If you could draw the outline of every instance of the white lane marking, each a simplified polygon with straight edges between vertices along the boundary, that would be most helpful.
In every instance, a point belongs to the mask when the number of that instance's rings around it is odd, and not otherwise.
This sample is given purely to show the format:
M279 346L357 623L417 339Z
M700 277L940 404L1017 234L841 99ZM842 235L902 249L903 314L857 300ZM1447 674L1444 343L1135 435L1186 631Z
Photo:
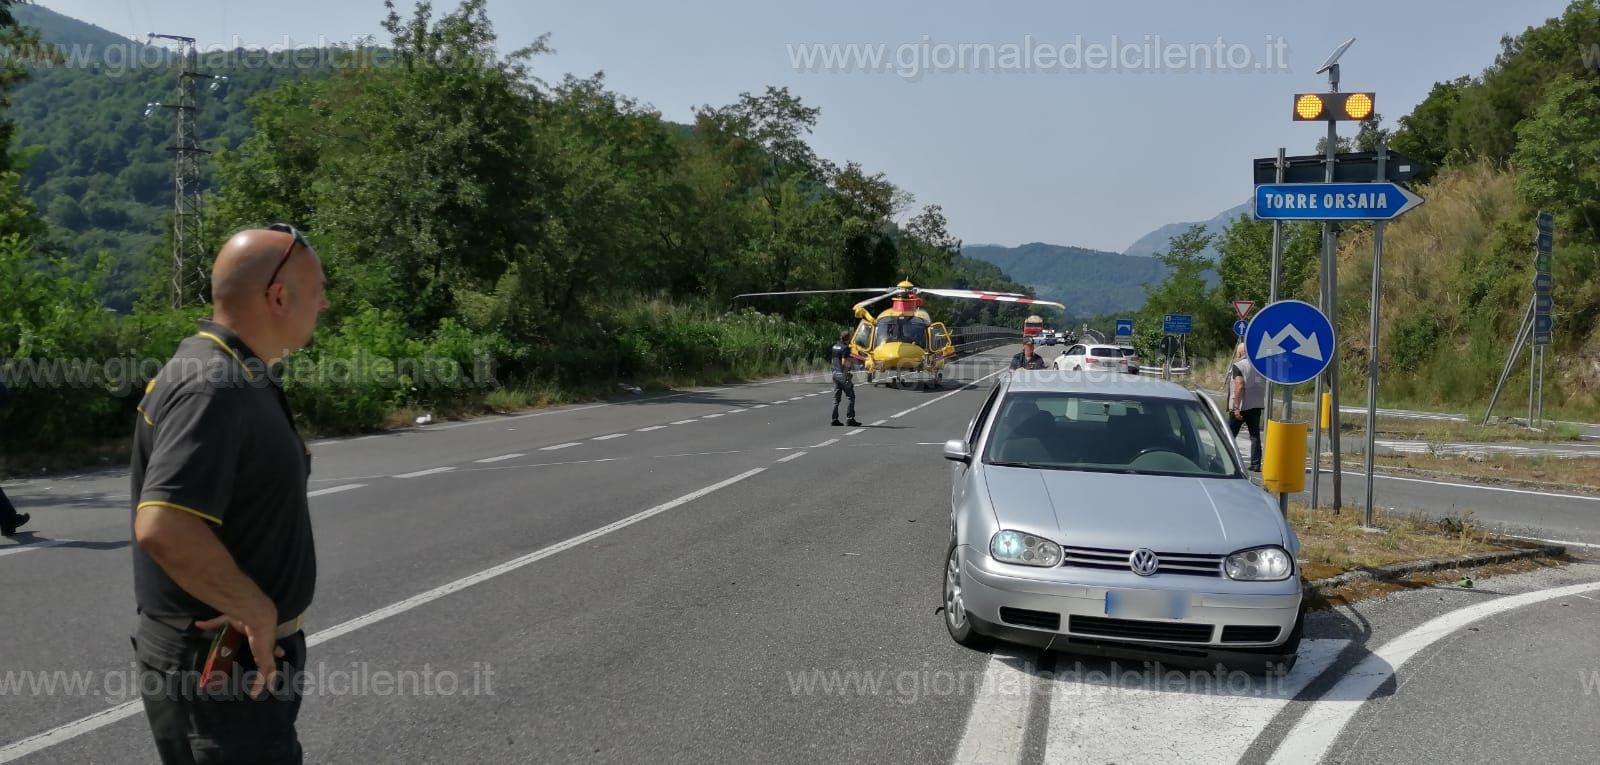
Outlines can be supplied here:
M865 428L857 428L852 430L845 434L847 436L851 436L859 434L864 432Z
M880 426L888 422L888 419L881 419L869 424L869 427L873 427Z
M547 463L518 464L510 465L497 465L489 467L467 468L464 472L481 472L507 470L520 470L534 468L575 465L618 461L618 458L601 458L597 459L581 460Z
M700 419L710 419L719 418L725 415L722 413L714 413L705 415Z
M1026 737L1030 703L1039 695L1033 691L1034 674L1031 661L1000 649L989 657L953 760L954 765L972 765L1020 761Z
M733 414L742 413L748 410L741 408L737 409L733 409L726 412L725 414Z
M799 458L808 453L804 451L798 451L775 461L775 464L785 463Z
M448 466L446 467L440 467L417 471L409 473L395 475L391 477L405 479L420 477L453 471L457 468Z
M1460 483L1425 479L1401 477L1392 475L1375 473L1375 478L1386 480L1420 483L1477 490L1492 491L1539 496L1600 502L1600 497L1510 488L1476 484Z
M624 437L627 433L617 433L596 437L590 440L597 441L604 441Z
M897 419L935 403L975 387L979 383L998 375L1009 370L999 370L960 387L948 393L943 394L933 399L898 413L891 415L891 419Z
M1456 610L1438 617L1384 644L1343 675L1342 679L1314 702L1281 742L1270 763L1319 763L1332 746L1345 726L1373 694L1391 678L1399 668L1421 651L1474 622L1493 615L1532 604L1600 589L1600 582L1590 582L1499 598Z
M313 634L306 639L309 648L411 610L477 584L506 574L553 555L673 509L764 472L768 468L756 468L591 531L457 580ZM0 747L0 765L10 762L109 725L143 711L142 701L130 701L39 734Z
M484 459L476 460L475 463L490 463L508 460L526 456L524 453L513 453Z
M786 399L789 401L796 401L801 400L806 396L797 396Z
M543 447L539 450L544 451L553 451L581 445L579 442L568 442L566 443Z
M758 409L765 408L769 406L769 404L759 404L750 408L753 409Z
M357 489L365 487L367 484L354 483L330 487L308 492L307 497L315 497L343 492Z
M815 449L819 449L837 443L839 439L830 439L823 442L806 448Z
M650 432L668 427L667 425L656 425L654 426L650 426L637 429L635 432Z
M1350 640L1305 640L1301 645L1296 666L1284 676L1273 672L1249 676L1244 688L1237 687L1242 676L1202 670L1186 671L1156 665L1111 663L1112 672L1085 668L1080 661L1070 670L1062 659L1057 662L1044 762L1137 763L1153 760L1152 737L1157 735L1167 751L1205 752L1199 759L1208 762L1238 762L1281 710L1310 683L1331 667Z
M64 539L56 539L22 543L0 548L0 557L69 544L76 540Z
M426 430L433 431L442 431L491 423L502 423L510 421L585 411L615 405L608 403L602 403L565 409L499 417L487 417L480 419L431 427ZM653 397L656 398L671 398L675 396Z
M813 397L815 397L823 394L819 393L811 393L804 396L808 398Z
M1589 543L1574 541L1549 539L1527 536L1507 535L1511 538L1539 542L1549 544L1581 547L1591 549L1600 549L1600 544Z
M682 425L691 424L695 422L695 420L691 419L681 420L670 423L672 425Z

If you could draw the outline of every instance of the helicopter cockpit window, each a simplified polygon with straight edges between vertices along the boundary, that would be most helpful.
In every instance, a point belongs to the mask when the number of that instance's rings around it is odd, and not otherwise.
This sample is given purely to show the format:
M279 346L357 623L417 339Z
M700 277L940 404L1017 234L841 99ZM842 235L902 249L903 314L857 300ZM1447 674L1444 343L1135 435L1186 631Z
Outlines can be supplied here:
M879 320L876 331L876 342L880 344L888 342L908 342L926 348L929 321L909 315L908 317L884 317Z

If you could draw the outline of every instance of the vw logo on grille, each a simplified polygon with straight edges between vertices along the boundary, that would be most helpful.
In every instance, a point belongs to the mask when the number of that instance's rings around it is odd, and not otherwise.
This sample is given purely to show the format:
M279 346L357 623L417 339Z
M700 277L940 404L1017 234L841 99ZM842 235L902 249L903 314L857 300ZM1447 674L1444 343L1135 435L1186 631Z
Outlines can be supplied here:
M1129 559L1130 566L1133 572L1141 576L1151 576L1157 572L1160 564L1158 556L1152 551L1146 548L1141 548L1131 553Z

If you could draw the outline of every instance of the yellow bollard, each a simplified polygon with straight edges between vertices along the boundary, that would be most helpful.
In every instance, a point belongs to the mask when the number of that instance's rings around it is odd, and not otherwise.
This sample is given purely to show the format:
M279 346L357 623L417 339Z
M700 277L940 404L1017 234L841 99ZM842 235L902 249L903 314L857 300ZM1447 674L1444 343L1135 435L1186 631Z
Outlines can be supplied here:
M1267 424L1262 469L1263 484L1268 491L1276 493L1295 493L1304 490L1307 449L1306 440L1307 424L1269 420Z
M1331 392L1325 392L1322 394L1321 419L1321 425L1324 431L1330 429L1331 425Z

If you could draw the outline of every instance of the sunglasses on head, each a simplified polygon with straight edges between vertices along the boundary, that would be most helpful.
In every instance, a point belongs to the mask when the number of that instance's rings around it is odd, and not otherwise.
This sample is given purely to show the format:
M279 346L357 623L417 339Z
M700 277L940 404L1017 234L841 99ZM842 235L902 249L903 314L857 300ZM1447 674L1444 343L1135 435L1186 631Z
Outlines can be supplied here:
M269 289L275 282L282 269L292 255L294 249L298 244L310 250L311 245L301 232L291 225L284 223L275 223L267 226L267 230L291 234L291 242L285 250L266 285Z

